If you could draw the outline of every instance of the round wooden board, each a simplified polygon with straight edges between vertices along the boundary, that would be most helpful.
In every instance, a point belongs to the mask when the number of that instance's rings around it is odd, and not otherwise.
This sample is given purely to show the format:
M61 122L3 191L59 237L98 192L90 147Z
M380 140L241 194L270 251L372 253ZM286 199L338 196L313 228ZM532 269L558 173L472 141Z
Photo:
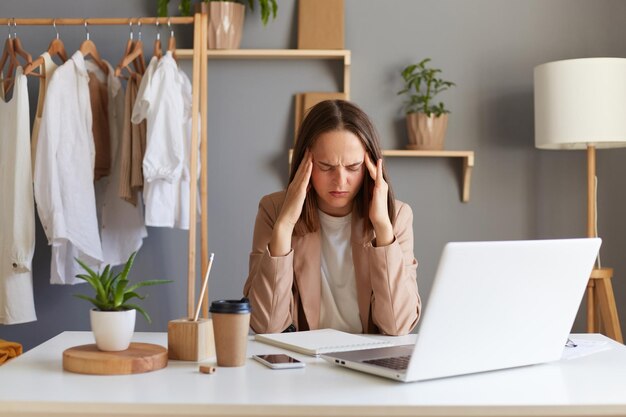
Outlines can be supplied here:
M107 352L98 350L95 344L77 346L66 349L63 353L63 369L70 372L85 374L102 375L117 375L143 373L161 369L167 366L168 357L166 348L159 345L143 343L131 343L127 350L115 352Z

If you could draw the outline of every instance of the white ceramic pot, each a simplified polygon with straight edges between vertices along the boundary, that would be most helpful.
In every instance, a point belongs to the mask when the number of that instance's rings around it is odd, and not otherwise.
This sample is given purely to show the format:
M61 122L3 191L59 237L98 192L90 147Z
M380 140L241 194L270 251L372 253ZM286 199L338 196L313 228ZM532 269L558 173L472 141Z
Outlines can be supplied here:
M136 315L136 310L116 311L100 311L93 308L90 312L91 329L94 335L97 347L103 351L121 351L126 350L129 346L134 332Z

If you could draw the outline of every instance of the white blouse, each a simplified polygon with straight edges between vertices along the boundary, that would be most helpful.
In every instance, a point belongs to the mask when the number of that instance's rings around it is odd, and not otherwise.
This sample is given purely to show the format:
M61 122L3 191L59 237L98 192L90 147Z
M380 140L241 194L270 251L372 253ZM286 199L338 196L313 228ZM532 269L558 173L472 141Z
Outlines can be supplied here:
M75 278L76 274L82 271L74 258L79 258L89 266L97 269L103 258L97 219L94 186L94 166L95 152L88 82L89 78L82 53L78 51L66 62L57 68L52 77L46 93L36 157L34 185L38 213L52 249L51 272L51 284L73 284L84 281Z
M191 138L191 84L188 78L178 67L169 51L156 63L155 58L151 61L142 81L133 111L132 123L139 123L145 118L147 122L146 152L143 160L144 184L145 223L149 226L189 229L189 154ZM149 70L154 65L154 71Z

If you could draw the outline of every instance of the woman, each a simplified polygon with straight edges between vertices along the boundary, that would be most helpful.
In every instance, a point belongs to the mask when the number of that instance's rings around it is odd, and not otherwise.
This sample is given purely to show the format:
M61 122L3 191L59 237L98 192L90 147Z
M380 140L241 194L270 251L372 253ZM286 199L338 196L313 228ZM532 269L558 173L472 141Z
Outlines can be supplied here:
M252 304L251 328L258 333L271 333L331 328L356 333L406 334L414 328L419 318L421 304L416 282L417 263L413 254L412 212L409 206L394 199L383 164L378 137L367 115L354 104L341 100L328 100L318 104L311 109L300 126L287 190L268 195L261 199L255 225L248 278L243 291Z

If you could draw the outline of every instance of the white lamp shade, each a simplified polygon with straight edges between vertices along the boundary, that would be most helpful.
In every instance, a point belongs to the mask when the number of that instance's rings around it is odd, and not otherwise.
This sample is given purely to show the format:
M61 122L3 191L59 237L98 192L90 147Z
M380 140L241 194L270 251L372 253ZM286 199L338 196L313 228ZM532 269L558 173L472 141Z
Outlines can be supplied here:
M585 149L589 143L598 148L610 148L626 146L626 59L618 58L587 58L558 61L539 65L534 70L535 147L543 149Z

